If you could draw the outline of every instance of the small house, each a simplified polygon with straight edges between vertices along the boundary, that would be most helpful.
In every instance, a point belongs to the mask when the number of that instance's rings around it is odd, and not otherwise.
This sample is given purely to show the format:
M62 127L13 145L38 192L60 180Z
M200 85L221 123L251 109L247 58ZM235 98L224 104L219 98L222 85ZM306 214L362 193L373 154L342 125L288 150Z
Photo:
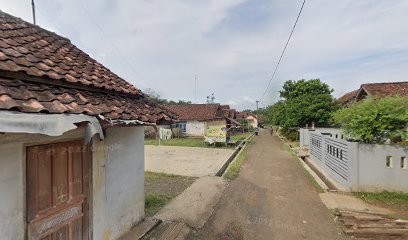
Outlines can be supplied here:
M160 120L171 120L171 115L159 106L148 101L141 91L112 72L72 44L68 39L0 11L0 193L0 227L1 239L25 239L32 240L43 239L108 240L117 239L144 217L144 125L153 125Z
M248 128L257 128L258 126L258 119L256 115L250 112L237 112L236 115L236 121L241 122L246 122Z
M180 128L183 136L204 136L208 128L212 126L226 126L230 127L239 123L232 118L235 114L235 110L229 109L229 105L221 105L217 103L210 104L194 104L172 105L168 106L169 110L175 113L179 117L177 122L173 127Z

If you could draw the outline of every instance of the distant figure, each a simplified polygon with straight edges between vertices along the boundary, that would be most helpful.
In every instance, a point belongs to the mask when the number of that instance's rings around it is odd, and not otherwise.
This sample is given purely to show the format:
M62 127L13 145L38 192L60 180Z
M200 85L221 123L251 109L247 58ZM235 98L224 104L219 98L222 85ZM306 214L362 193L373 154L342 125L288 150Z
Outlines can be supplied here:
M270 132L271 135L273 135L273 127L271 127Z
M258 126L255 130L255 134L258 135L259 135L259 130Z

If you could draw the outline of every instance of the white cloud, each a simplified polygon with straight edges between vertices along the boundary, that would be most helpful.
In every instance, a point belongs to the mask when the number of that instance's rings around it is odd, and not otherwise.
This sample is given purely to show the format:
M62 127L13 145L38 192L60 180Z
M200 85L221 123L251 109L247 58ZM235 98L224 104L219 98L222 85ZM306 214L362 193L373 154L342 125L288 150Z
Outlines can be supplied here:
M286 40L301 4L301 0L231 0L191 1L176 0L172 1L158 0L146 1L138 0L102 1L98 0L80 1L44 0L37 2L38 24L71 39L75 44L112 70L142 89L153 88L164 97L172 99L182 99L194 101L194 75L198 74L197 89L197 102L204 102L206 96L214 92L217 101L226 102L240 109L255 108L255 101L263 93ZM307 2L286 54L268 93L263 102L270 103L277 99L279 89L285 80L306 78L320 78L334 87L336 96L356 88L363 82L395 81L408 80L408 31L404 24L408 21L408 1L400 0L381 1L367 0L356 1L352 0L336 1L312 0ZM0 0L2 10L31 21L30 3L25 0Z

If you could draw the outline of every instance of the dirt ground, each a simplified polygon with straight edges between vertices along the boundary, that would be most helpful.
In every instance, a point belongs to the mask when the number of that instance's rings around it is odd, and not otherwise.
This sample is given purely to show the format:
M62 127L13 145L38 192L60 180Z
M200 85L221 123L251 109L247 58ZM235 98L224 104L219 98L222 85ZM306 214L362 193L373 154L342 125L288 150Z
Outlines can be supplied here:
M174 198L184 191L187 188L196 180L196 178L183 176L172 175L161 173L145 172L145 209L146 217L150 217L154 215Z
M170 175L158 173L146 172L145 175L145 193L148 194L161 195L165 195L174 198L182 192L194 182L197 178L193 177L189 177L174 175Z
M243 239L268 239L273 240L312 239L333 240L348 239L334 221L330 212L321 201L317 190L307 176L305 171L296 159L283 149L280 139L276 136L271 136L265 129L259 136L255 137L255 142L249 151L247 160L244 164L237 178L228 186L215 209L214 213L204 227L199 230L191 232L187 239L218 239L222 240Z
M208 148L190 147L164 146L153 146L145 145L145 168L147 171L160 172L185 176L199 177L206 176L214 176L222 167L235 150L231 149Z

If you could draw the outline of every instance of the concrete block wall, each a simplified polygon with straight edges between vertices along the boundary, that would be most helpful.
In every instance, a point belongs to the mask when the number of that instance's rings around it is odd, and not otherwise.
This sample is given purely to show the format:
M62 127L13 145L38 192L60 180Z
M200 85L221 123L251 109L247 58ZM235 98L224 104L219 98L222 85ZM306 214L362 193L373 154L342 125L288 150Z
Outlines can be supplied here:
M343 140L342 134L335 130L326 132L324 129L317 129L312 131L307 129L301 129L301 146L309 146L310 152L310 160L321 170L333 180L340 185L347 191L378 191L387 190L408 192L408 146L391 145L365 144Z

